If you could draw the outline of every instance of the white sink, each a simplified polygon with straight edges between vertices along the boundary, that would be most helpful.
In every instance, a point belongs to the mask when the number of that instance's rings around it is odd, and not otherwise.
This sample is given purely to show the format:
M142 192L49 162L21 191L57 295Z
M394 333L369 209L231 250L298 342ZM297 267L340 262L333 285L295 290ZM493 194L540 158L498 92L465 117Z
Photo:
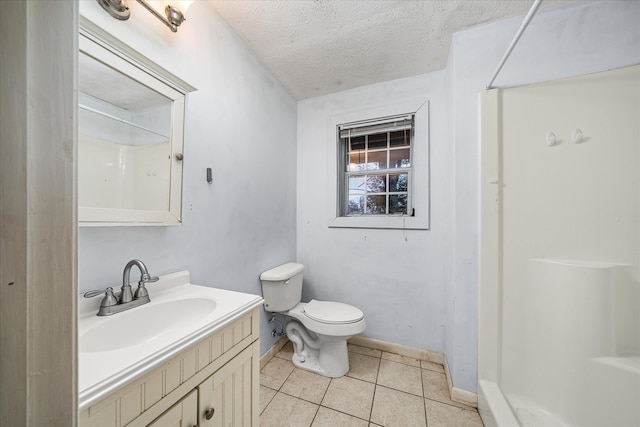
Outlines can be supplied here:
M84 332L79 338L79 351L88 353L110 351L147 343L175 330L197 322L203 318L208 316L216 309L216 302L209 298L188 298L153 304L148 304L134 308L124 312L102 317L96 326Z

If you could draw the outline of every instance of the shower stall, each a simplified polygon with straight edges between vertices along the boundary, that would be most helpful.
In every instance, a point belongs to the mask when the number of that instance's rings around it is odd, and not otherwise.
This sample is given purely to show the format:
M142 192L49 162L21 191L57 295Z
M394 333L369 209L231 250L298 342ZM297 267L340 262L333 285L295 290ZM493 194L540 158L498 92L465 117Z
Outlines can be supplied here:
M479 313L478 407L486 426L638 427L640 421L640 65L621 69L509 89L492 89L482 94L481 203L481 243Z

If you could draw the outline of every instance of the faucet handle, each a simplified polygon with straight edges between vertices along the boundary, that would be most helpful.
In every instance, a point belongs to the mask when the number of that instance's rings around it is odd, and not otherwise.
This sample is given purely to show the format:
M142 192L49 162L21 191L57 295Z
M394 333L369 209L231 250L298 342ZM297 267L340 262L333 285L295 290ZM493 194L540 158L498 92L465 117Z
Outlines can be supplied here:
M84 298L89 298L94 297L103 293L105 295L101 303L101 307L108 307L113 306L118 304L118 299L113 293L113 287L108 287L104 290L99 290L89 291L83 294Z
M105 293L105 290L92 290L94 291L89 291L84 293L83 296L85 298L91 298L101 294Z
M108 288L98 290L94 290L86 292L83 295L84 298L91 298L101 294L105 294L106 297L108 295L111 290L111 294L114 288L110 287L106 287Z
M138 283L138 287L135 292L134 299L149 299L149 295L147 290L145 287L145 283L149 283L158 281L160 277L156 276L151 277L147 274L143 274L140 279Z
M144 283L148 283L157 282L159 279L159 277L157 276L150 277L149 275L142 275L139 282Z

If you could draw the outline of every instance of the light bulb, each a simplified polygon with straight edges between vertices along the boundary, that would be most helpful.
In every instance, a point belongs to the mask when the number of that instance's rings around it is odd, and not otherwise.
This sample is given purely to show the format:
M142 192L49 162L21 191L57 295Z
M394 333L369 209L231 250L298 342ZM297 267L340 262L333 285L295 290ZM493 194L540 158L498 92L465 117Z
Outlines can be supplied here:
M167 4L175 7L184 15L182 16L186 15L187 11L193 2L193 0L170 0L172 1L167 1Z

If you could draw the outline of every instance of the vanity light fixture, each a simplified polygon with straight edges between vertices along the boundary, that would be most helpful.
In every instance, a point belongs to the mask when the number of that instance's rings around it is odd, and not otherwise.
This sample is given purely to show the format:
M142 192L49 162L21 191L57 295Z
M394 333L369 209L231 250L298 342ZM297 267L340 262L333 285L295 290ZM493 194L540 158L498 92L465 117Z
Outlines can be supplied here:
M153 1L149 0L135 0L171 29L172 32L177 32L178 27L185 19L185 15L193 0L170 0L172 1L157 0ZM130 11L126 0L96 0L101 6L104 9L113 17L120 20L127 20L130 16ZM164 12L166 16L163 16L160 11L164 5Z

